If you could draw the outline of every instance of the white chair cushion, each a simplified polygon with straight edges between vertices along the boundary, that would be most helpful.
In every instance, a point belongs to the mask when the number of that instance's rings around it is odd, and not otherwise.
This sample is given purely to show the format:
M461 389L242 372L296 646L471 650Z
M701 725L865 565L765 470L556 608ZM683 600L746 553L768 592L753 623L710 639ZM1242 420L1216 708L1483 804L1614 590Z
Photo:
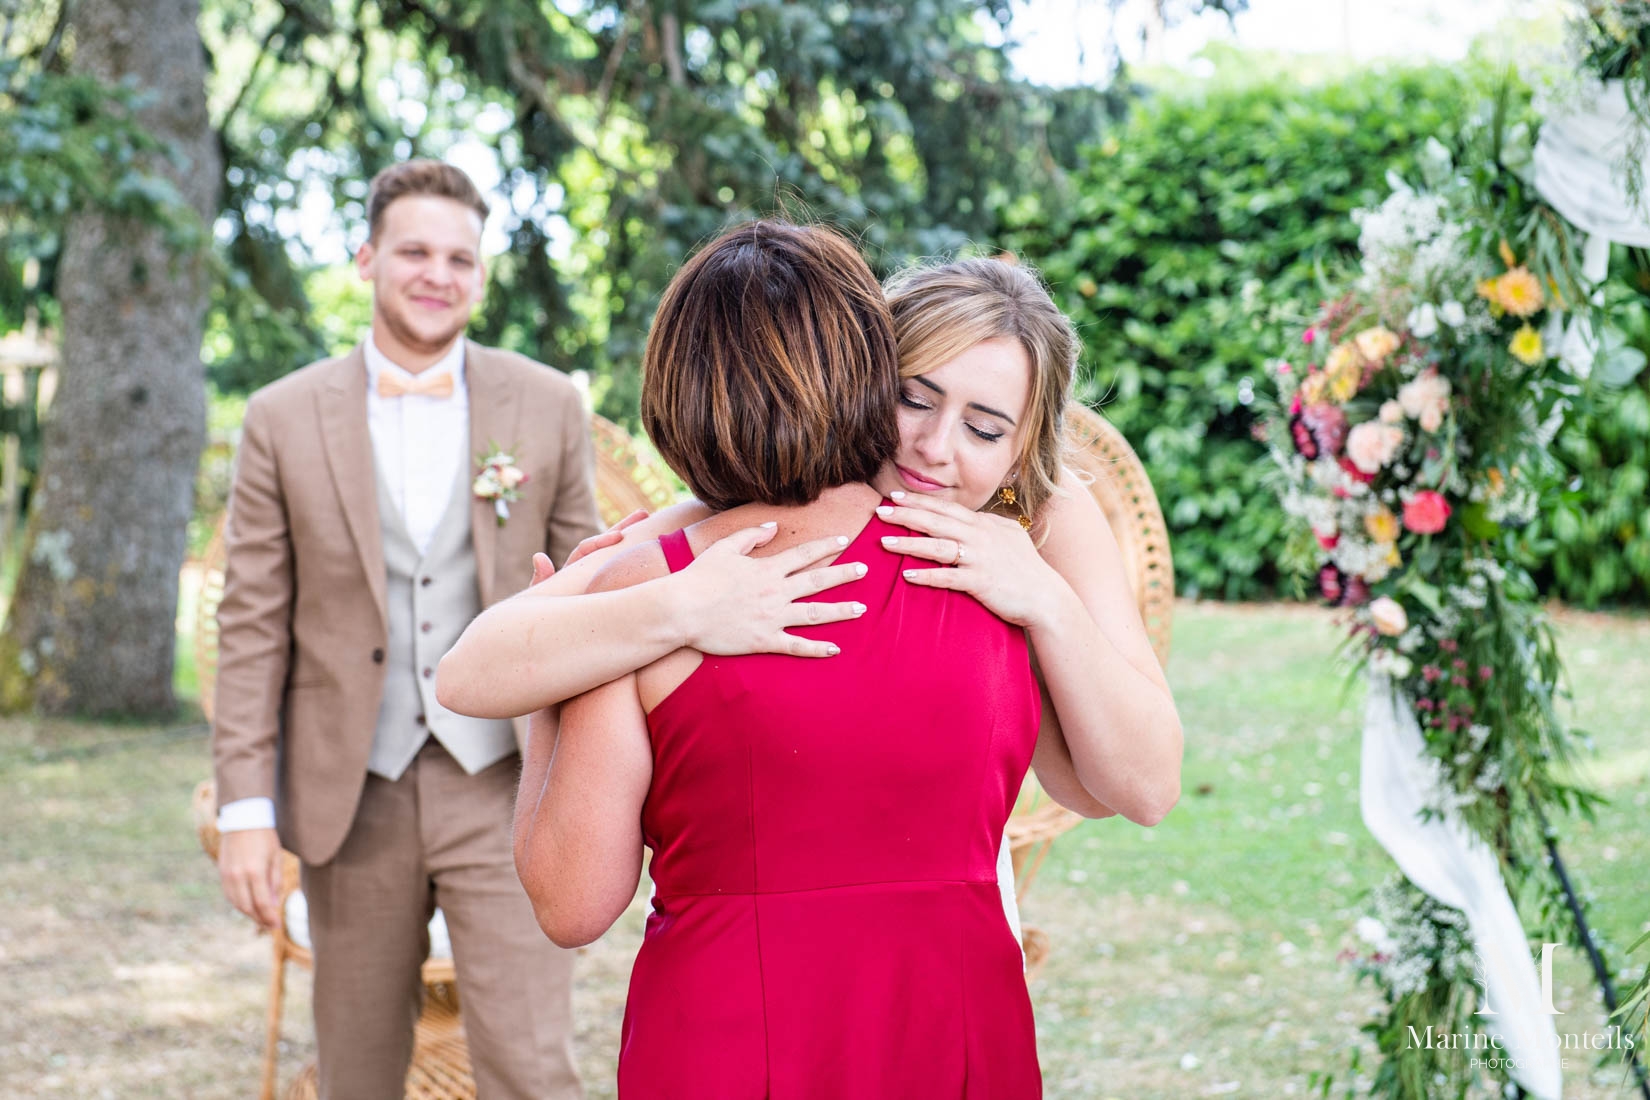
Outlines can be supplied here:
M302 891L295 890L288 896L285 907L285 923L287 936L294 943L306 949L312 948L308 918L307 901ZM438 907L429 923L430 959L452 959L452 948L444 914Z

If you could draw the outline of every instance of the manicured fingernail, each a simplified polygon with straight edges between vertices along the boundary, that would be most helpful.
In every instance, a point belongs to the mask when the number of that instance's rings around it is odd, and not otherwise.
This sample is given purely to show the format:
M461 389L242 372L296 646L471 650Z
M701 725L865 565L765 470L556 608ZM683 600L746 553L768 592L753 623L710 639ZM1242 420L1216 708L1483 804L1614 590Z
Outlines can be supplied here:
M910 569L902 571L902 574L905 579L910 580L915 576L915 570L908 570Z
M838 547L846 547L849 543L849 539L845 536L837 536L836 540Z
M828 644L827 651L829 656L834 656L840 654L840 647L834 644Z
M888 506L878 506L875 510L878 515L885 518L891 515L892 507Z
M865 576L868 571L868 565L865 563L856 563L854 569L856 576L862 577Z
M859 603L854 603L852 606L852 613L857 616L864 614L867 609L866 605Z
M903 500L906 494L902 491L895 490L889 494L890 499L897 500Z
M889 546L893 545L897 538L893 536L883 536L880 541L885 546Z
M767 521L760 524L759 526L763 528L773 528L777 526L776 521Z

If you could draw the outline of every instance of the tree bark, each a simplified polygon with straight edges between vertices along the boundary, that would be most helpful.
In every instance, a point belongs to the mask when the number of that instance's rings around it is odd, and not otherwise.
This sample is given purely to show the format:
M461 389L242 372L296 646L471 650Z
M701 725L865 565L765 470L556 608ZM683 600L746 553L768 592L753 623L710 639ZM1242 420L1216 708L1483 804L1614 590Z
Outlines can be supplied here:
M63 331L58 388L42 432L41 469L31 502L22 568L0 645L0 708L56 714L162 716L175 711L172 678L178 580L205 427L205 387L200 351L208 287L205 251L178 256L152 226L91 212L76 215L67 223L57 279ZM197 25L199 0L75 0L70 21L75 32L72 68L109 84L134 80L143 92L135 113L140 125L173 148L174 158L144 166L169 180L208 227L216 210L220 165L205 99L205 56Z

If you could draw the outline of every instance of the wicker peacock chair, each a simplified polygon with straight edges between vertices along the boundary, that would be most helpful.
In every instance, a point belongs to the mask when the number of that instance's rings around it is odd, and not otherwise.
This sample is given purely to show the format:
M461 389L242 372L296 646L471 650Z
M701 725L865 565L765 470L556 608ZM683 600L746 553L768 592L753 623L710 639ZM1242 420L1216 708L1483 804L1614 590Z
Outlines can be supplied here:
M462 1024L454 966L450 957L431 956L423 965L424 1005L415 1029L414 1052L404 1090L408 1100L468 1100L476 1095ZM601 519L610 525L638 508L656 510L674 502L676 494L669 472L652 459L618 426L594 414L590 424L596 457L596 498ZM309 969L313 965L306 932L293 921L293 896L299 885L298 859L283 852L282 921L272 934L273 953L260 1100L273 1100L276 1094L277 1057L287 962ZM209 721L212 714L218 643L216 612L223 595L225 556L221 518L200 564L200 590L195 611L195 655L201 705ZM215 794L211 780L198 785L193 800L194 819L203 849L215 862L220 838L214 820ZM305 1066L287 1088L285 1100L313 1100L317 1092L314 1062Z

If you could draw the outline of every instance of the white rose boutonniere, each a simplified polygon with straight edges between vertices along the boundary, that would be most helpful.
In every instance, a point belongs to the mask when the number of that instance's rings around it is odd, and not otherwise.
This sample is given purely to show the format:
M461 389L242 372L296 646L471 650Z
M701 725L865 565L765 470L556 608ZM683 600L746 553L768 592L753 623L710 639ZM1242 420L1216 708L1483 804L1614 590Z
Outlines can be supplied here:
M498 527L504 526L509 517L509 503L520 499L519 487L528 480L528 475L515 464L514 448L507 451L492 443L488 452L477 459L479 469L472 486L476 499L492 501Z

